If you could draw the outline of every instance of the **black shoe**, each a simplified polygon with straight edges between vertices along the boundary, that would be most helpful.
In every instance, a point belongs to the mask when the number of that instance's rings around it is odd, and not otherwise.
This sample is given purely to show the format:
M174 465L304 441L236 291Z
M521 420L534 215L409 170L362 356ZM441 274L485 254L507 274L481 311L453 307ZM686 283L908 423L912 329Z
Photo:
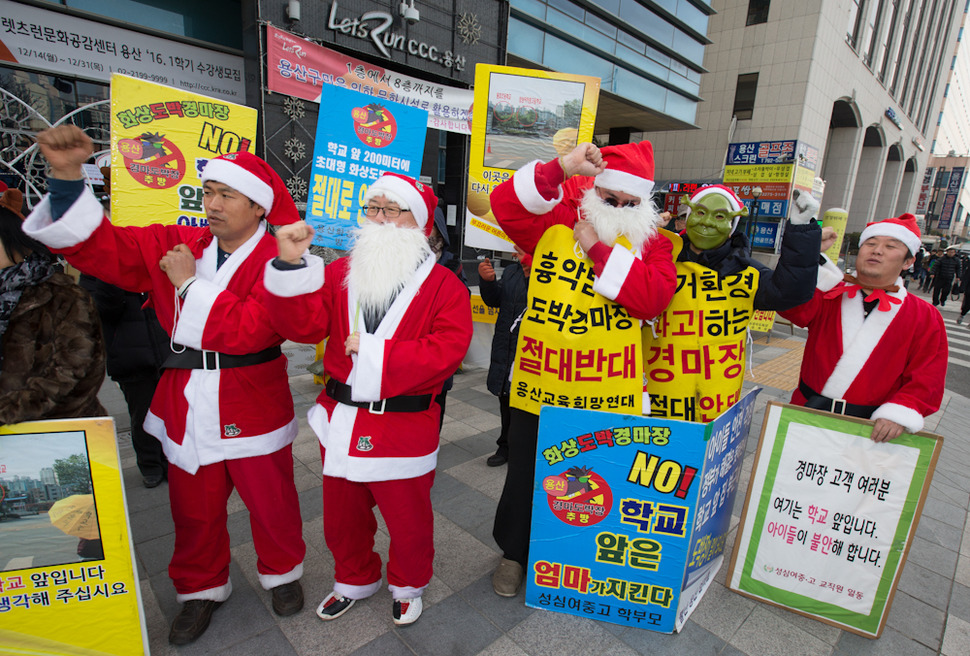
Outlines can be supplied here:
M212 613L222 602L207 600L194 599L185 602L182 609L172 622L169 638L170 645L185 645L194 641L202 635L208 627Z
M143 483L145 487L150 489L159 486L165 479L164 473L158 473L156 474L149 474L143 476Z
M272 606L275 613L280 616L289 616L297 613L304 607L304 595L302 587L299 580L284 584L272 588Z
M507 463L508 457L507 453L501 451L497 451L497 452L488 458L486 462L487 466L492 467L497 467L503 465Z

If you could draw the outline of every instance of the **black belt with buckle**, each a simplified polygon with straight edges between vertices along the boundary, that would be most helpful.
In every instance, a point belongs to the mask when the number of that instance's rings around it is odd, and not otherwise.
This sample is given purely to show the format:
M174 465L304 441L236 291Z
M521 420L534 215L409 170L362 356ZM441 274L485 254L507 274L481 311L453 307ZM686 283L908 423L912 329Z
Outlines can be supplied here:
M848 403L843 399L833 399L821 395L812 390L803 380L799 380L799 390L806 400L805 407L824 410L833 413L868 419L879 406L871 406Z
M180 352L171 352L163 363L163 368L180 369L192 369L213 370L233 368L260 364L272 361L282 355L281 346L274 346L255 353L238 355L228 354L212 351L202 351L186 347Z
M353 401L351 397L351 387L332 378L327 382L326 389L328 396L342 404L367 409L374 414L382 414L386 412L422 412L429 409L433 403L438 401L438 397L429 394L410 396L397 396L373 402L363 402Z

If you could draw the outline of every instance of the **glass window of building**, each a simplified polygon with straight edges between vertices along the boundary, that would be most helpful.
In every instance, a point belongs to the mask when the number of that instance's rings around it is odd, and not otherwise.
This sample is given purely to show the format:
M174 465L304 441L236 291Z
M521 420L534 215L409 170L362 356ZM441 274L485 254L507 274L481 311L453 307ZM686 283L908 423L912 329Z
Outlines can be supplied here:
M770 0L749 0L748 11L747 13L746 26L766 23L768 19Z
M753 115L759 75L758 73L753 73L749 74L743 74L738 76L733 111L734 116L739 120L750 120Z
M854 48L856 48L862 26L862 22L865 5L865 0L852 0L849 4L849 19L847 27L847 42Z

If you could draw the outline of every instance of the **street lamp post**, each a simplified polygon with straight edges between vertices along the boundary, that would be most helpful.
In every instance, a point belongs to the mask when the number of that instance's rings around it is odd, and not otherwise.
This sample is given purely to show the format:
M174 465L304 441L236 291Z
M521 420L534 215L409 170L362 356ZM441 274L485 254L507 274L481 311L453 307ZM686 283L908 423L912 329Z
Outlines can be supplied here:
M752 189L751 194L753 199L752 210L749 220L749 229L748 233L749 241L749 246L753 247L754 235L757 228L756 226L759 210L759 199L763 191L760 186L756 186Z

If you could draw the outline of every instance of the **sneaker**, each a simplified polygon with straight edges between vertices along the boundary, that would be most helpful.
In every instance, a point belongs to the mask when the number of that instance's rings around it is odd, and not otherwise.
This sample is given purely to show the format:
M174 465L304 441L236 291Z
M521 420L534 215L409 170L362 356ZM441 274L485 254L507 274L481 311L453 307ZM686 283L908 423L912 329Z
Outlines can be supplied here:
M509 597L515 597L522 582L524 577L524 569L522 565L515 561L503 558L493 575L492 579L493 589L498 596Z
M194 641L202 635L209 626L211 614L223 603L211 600L193 599L184 603L183 607L172 622L169 637L170 644L177 645L185 645Z
M317 608L316 613L320 619L327 621L335 619L347 612L354 604L356 600L347 598L333 591L321 603Z
M394 599L392 612L394 624L400 626L405 626L414 623L420 616L423 610L422 597L407 599Z
M289 616L298 613L304 607L304 596L302 587L299 580L284 584L272 588L272 607L275 613L280 616Z

